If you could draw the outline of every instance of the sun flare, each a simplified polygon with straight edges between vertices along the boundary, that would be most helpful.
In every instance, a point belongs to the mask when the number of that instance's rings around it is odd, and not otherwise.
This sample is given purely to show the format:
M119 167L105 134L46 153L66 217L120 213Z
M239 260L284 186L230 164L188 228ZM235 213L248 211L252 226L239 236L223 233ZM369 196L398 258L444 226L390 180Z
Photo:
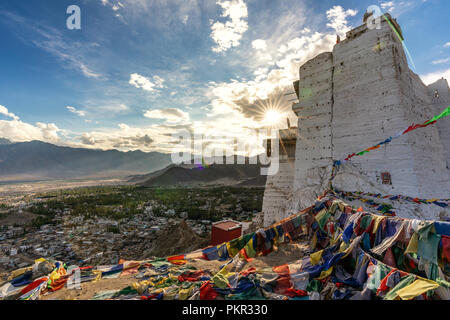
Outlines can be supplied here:
M282 118L282 114L279 111L275 110L267 110L264 117L264 123L268 125L273 126L279 123Z

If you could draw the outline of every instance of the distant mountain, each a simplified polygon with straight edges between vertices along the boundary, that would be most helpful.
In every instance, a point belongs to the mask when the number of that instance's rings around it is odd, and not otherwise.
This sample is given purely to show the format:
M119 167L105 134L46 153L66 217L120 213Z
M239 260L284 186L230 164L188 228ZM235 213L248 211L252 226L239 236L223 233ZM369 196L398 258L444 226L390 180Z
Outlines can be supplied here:
M0 180L33 180L79 178L99 178L123 176L128 176L134 174L141 174L161 169L171 163L171 155L154 152L146 153L141 151L123 152L116 150L110 150L106 151L78 148L63 147L39 141L12 143L5 139L0 139Z
M266 180L266 176L262 176L260 172L261 165L247 164L214 164L207 167L200 167L192 165L175 165L173 164L163 169L143 176L134 176L128 181L144 186L200 186L223 185L234 185L254 187L265 186Z
M10 142L9 140L4 138L0 138L0 145L4 145L11 144L11 140Z

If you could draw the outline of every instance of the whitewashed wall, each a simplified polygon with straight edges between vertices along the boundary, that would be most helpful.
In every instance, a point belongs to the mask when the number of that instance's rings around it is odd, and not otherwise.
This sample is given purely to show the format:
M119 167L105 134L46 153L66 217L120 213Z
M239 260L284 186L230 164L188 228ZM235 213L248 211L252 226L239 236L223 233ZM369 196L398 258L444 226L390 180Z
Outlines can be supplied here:
M281 220L287 216L289 210L287 208L292 191L292 187L294 178L294 161L287 161L280 161L279 170L276 175L267 176L266 188L264 194L262 211L264 212L264 227L269 226L275 222Z
M280 176L269 178L266 192L271 192L270 183L292 193L286 197L290 203L284 204L281 197L277 203L283 203L277 209L276 202L271 202L271 209L265 213L266 226L275 218L300 210L314 203L317 196L327 189L332 167L332 160L343 159L348 155L374 145L414 124L422 123L440 112L449 105L450 98L447 82L442 80L426 87L417 75L410 70L401 42L388 24L383 20L381 29L370 30L363 25L347 33L347 38L334 46L333 51L320 54L300 67L300 102L292 106L298 117L298 129L294 179L283 178L288 171L280 171ZM342 190L404 195L422 198L450 198L449 164L450 142L450 119L445 119L436 125L418 129L360 157L354 157L351 162L340 167L332 184ZM398 216L413 218L438 219L449 215L449 211L434 205L421 205L404 202L391 202ZM392 185L381 184L381 172L390 172L392 180ZM432 98L435 87L440 91L440 99ZM354 204L369 210L360 201Z

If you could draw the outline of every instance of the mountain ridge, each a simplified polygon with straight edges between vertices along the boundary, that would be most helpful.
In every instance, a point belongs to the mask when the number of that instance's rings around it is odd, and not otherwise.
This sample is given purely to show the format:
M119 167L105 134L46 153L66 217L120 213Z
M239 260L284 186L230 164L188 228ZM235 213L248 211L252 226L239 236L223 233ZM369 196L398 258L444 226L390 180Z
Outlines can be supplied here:
M135 184L148 187L167 186L223 186L264 187L266 182L267 177L261 175L261 165L257 164L214 164L207 166L198 166L190 164L184 165L178 165L172 164L163 169L145 175L137 176L133 176L127 181Z
M74 148L66 146L59 146L49 143L36 140L27 142L12 142L0 137L0 179L5 180L14 180L14 176L29 177L33 180L79 178L95 177L128 176L132 174L143 174L164 168L171 163L171 155L157 152L143 152L139 150L124 152L115 149L107 150L80 148Z

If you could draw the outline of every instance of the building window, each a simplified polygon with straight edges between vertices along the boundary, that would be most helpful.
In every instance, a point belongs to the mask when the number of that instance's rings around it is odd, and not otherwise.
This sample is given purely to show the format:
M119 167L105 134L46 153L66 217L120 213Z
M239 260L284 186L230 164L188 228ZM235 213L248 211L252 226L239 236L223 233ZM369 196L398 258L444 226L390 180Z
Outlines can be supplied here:
M267 139L269 140L266 140L266 147L267 157L271 157L271 149L272 145L271 143L271 139Z
M382 184L387 184L391 185L392 184L391 181L391 176L389 172L382 172L381 174Z

